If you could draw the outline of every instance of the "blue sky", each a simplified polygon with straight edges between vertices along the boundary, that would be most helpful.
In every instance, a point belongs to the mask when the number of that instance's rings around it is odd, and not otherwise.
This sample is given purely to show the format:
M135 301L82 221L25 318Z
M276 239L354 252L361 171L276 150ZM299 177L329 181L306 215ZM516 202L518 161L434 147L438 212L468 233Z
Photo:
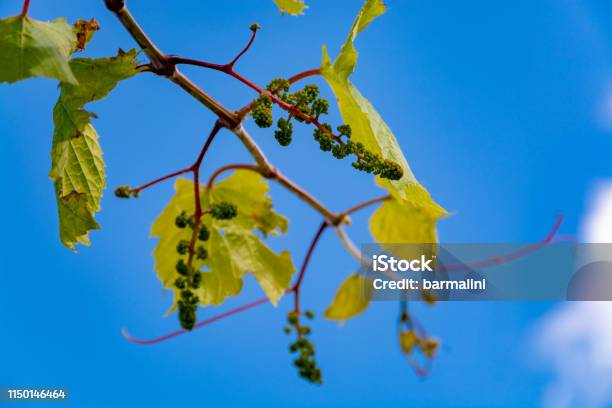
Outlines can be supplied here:
M118 201L107 192L98 218L104 229L92 234L93 246L73 254L59 244L53 187L48 177L53 105L57 97L56 83L48 80L32 80L0 88L0 168L5 180L2 203L0 314L0 385L65 386L71 389L73 406L96 407L123 404L158 406L193 403L215 406L349 406L492 407L538 406L550 375L535 359L527 339L536 319L555 305L544 303L451 303L413 309L422 323L444 342L429 379L417 378L399 352L395 332L397 305L380 302L342 328L317 317L312 329L326 385L317 388L300 380L294 371L282 329L289 302L282 302L277 311L269 304L157 346L136 346L121 338L120 327L145 338L176 329L176 318L161 318L171 302L152 271L150 225L172 194L171 182L148 191L137 201ZM389 11L369 27L358 40L359 60L353 80L393 129L417 177L453 216L439 224L440 239L445 242L532 242L543 238L559 210L567 216L562 233L577 232L591 186L612 174L612 138L612 3L601 1L436 2L388 0ZM270 0L222 2L153 0L127 3L139 21L164 52L222 62L229 60L246 42L252 21L264 26L251 50L236 68L259 84L319 66L322 43L337 53L361 1L310 1L306 16L282 18ZM120 85L109 98L88 106L100 116L95 122L104 149L109 187L144 182L191 163L215 118L169 82L145 73ZM290 148L280 148L270 132L248 127L275 165L326 203L339 210L380 193L369 176L353 172L349 164L320 153L306 127L300 127ZM103 27L85 52L89 56L105 56L136 45L99 1L32 1L31 16L44 20L64 15L70 20L95 17ZM357 267L332 234L324 236L304 283L304 304L321 314L342 279ZM275 185L272 190L276 208L291 219L289 236L272 245L290 249L299 264L320 220L314 212ZM250 90L216 72L185 68L203 88L229 106L238 108L254 96ZM214 143L203 170L207 173L228 162L250 161L246 153L230 133L224 132ZM261 295L252 279L242 295L222 307L199 312L203 318ZM369 242L366 212L355 216L349 233L357 243ZM18 14L19 1L0 3L0 16ZM336 110L329 119L340 122Z

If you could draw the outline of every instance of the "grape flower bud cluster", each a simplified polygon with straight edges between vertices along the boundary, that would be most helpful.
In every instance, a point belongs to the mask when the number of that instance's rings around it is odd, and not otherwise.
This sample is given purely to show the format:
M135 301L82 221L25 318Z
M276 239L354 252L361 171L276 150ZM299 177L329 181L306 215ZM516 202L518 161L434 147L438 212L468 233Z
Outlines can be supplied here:
M208 257L208 252L203 243L207 242L210 237L210 230L202 223L196 227L195 215L189 215L183 210L175 219L175 226L180 229L184 229L188 227L193 230L194 238L197 238L198 245L194 245L193 254L189 254L191 247L191 243L187 240L183 239L178 242L176 250L180 257L175 267L179 277L177 277L174 283L174 287L179 291L180 297L177 303L179 321L183 329L188 330L192 330L197 320L196 312L199 299L195 292L200 287L202 280L202 272L193 266L191 262L191 255L200 261L205 261ZM237 209L235 205L227 202L219 202L212 205L204 214L210 214L213 219L226 220L234 218L237 214ZM187 256L187 262L182 256Z
M318 118L329 113L329 102L325 99L319 97L319 88L314 84L308 84L303 89L290 93L290 84L286 79L276 78L267 85L266 91L253 101L250 113L258 127L265 128L271 127L274 121L273 116L273 102L272 95L276 95L279 99L292 107L287 116L279 118L276 123L277 128L274 133L275 138L281 146L287 146L292 142L293 130L292 120L316 124L312 135L322 151L330 151L335 158L342 159L353 154L357 159L351 164L355 169L374 174L383 178L393 180L399 180L403 175L403 169L399 164L391 160L382 158L380 154L371 152L360 142L353 142L351 138L352 132L350 125L344 124L337 126L337 135L333 134L332 126L328 123L320 123Z
M297 337L296 341L290 345L289 349L291 353L296 353L299 355L292 361L298 370L299 375L303 378L313 383L322 384L322 374L320 369L317 365L315 358L315 351L314 346L307 337L312 333L310 327L300 324L300 315L296 310L288 313L288 325L284 329L286 334L296 333ZM311 320L314 316L313 312L308 311L303 315Z

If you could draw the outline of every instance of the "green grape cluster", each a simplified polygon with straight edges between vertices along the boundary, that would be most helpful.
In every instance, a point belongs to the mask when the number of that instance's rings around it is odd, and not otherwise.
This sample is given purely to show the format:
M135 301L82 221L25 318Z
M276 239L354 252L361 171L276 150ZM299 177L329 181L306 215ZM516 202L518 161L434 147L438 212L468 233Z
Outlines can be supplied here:
M115 196L118 198L127 199L132 197L137 198L138 198L139 194L139 192L135 190L132 190L129 185L125 185L123 186L117 187L114 191Z
M199 299L193 291L199 289L202 279L202 273L198 270L189 264L181 257L176 264L176 270L179 275L174 283L175 288L180 291L180 298L177 303L179 319L182 328L189 330L193 329L197 320L196 312ZM175 219L175 224L178 228L183 229L189 227L192 229L195 227L195 220L193 216L188 216L186 212L182 211ZM176 251L180 256L188 255L190 247L190 241L183 239L177 243ZM211 234L205 225L200 225L197 234L198 241L207 241ZM202 261L206 259L208 254L206 249L200 244L195 247L195 254L196 258Z
M292 142L293 124L287 119L283 118L279 118L277 122L278 129L274 133L275 138L281 146L287 146Z
M284 329L286 334L296 333L297 337L296 341L290 345L289 349L291 353L296 353L299 355L292 361L297 369L300 376L310 382L320 384L322 383L322 374L316 363L314 346L307 337L312 333L310 327L300 324L300 316L298 312L293 311L288 314L288 325ZM303 315L311 320L314 316L313 312L307 311Z
M400 165L393 161L388 159L383 159L378 155L367 150L361 142L353 142L351 139L352 130L349 124L344 124L337 127L338 137L334 139L329 135L333 132L330 124L326 123L322 123L322 129L316 128L313 133L313 137L319 144L321 151L331 151L333 156L338 159L342 159L351 154L358 158L351 164L355 169L380 176L382 178L393 180L399 180L403 175L403 170Z
M282 78L276 78L269 83L266 88L270 94L263 94L253 102L252 114L257 124L261 127L270 127L273 121L272 112L272 101L269 95L273 94L286 103L293 106L294 110L290 112L286 118L278 118L277 123L277 128L274 133L275 138L281 146L287 146L292 142L293 127L292 120L316 124L313 135L322 151L331 151L333 156L338 159L342 159L353 154L357 159L351 164L355 169L373 174L391 180L399 180L403 175L403 170L400 165L390 159L384 159L378 154L373 153L366 149L363 144L359 142L355 143L351 140L352 130L349 124L342 124L336 128L338 134L334 135L331 124L325 123L319 123L319 118L329 113L329 102L325 99L319 97L319 88L314 84L308 84L303 89L290 93L290 83ZM296 108L301 114L295 113Z
M226 220L234 218L237 214L237 210L236 206L226 201L223 201L218 203L212 204L210 208L210 213L213 218L220 220Z
M199 302L199 297L193 292L199 288L202 281L202 273L185 260L182 256L189 256L191 245L190 241L183 239L178 242L176 248L176 252L180 255L176 265L176 270L179 276L174 283L175 288L179 290L180 298L177 303L179 319L182 328L186 330L192 330L197 320L197 306ZM200 224L194 233L198 243L193 248L193 255L197 260L204 261L208 258L208 251L202 244L210 239L210 232L206 225ZM204 214L210 214L213 218L221 220L227 220L233 218L237 215L237 210L236 206L226 201L223 201L212 205ZM186 211L181 211L175 219L175 224L177 228L184 229L188 227L194 231L196 222L194 215L188 215Z
M257 99L253 101L252 107L250 113L254 120L257 126L261 128L267 128L273 125L272 106L272 101L269 95L265 94L261 94Z

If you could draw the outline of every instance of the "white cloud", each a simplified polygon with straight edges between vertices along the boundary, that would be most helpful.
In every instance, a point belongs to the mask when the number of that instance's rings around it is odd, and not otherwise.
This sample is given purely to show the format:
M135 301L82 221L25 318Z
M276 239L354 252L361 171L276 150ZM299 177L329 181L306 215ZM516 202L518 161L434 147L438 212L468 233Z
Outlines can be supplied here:
M593 408L609 407L612 403L612 302L573 302L562 304L543 317L537 325L536 346L539 354L554 373L554 377L543 393L542 406L546 408L566 408L570 407ZM588 210L583 220L581 231L581 242L612 242L612 181L599 184L591 196ZM594 261L592 253L589 260Z
M612 401L612 302L573 302L561 305L544 317L539 324L537 343L538 350L543 359L550 365L554 372L554 378L544 392L542 405L547 408L581 407L588 408L608 407Z
M581 236L583 242L612 242L612 181L599 183L592 195L586 217L583 221Z

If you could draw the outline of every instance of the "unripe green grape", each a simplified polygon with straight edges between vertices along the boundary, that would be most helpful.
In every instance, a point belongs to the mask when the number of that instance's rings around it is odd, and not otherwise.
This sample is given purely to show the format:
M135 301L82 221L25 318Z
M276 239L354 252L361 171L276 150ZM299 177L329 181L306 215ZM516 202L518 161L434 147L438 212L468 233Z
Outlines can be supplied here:
M196 216L192 215L187 218L187 224L192 230L195 226L195 217Z
M349 155L351 152L349 145L343 144L338 144L340 143L336 144L332 147L332 153L334 157L338 159L342 159Z
M315 139L319 144L321 150L326 151L330 151L333 147L333 142L326 132L318 128L314 128L313 135ZM324 125L322 125L326 128L328 127Z
M186 276L189 274L189 270L188 266L183 259L181 259L177 262L176 267L176 271L180 274L178 275Z
M254 120L257 125L262 128L267 128L271 126L273 122L272 113L272 101L269 96L264 94L257 99L253 102L253 106L250 113Z
M185 283L185 279L180 277L175 280L174 285L177 289L184 289L186 284Z
M179 306L179 320L182 328L186 330L192 330L195 325L196 319L196 314L192 307Z
M347 136L349 139L352 135L352 130L351 126L347 124L342 124L344 125L339 125L337 128L338 133L342 136Z
M383 168L380 173L380 177L392 180L400 180L403 176L403 170L401 166L395 162L386 159L383 163Z
M187 253L189 248L189 241L185 240L180 240L178 244L176 249L179 254L183 255Z
M207 259L208 255L208 251L202 246L198 246L196 249L196 258L203 261Z
M188 219L187 215L185 211L183 211L176 217L175 221L175 225L179 228L185 228L188 224Z
M131 190L129 186L125 185L126 186L121 186L115 189L114 193L116 197L121 198L130 198L131 196Z
M322 114L328 114L329 108L329 102L326 100L321 98L317 98L312 104L312 112L316 119L317 118Z
M288 92L290 88L290 84L286 79L280 78L274 78L266 87L267 90L273 92Z
M193 295L193 293L191 290L187 289L183 290L182 290L180 294L182 299L187 303L190 303L190 301Z
M225 201L211 205L210 212L211 216L216 219L223 220L234 218L237 214L237 210L236 206L228 202Z
M313 84L307 84L303 89L304 98L306 103L310 104L314 102L317 97L319 93L319 89L317 85Z
M198 240L203 241L208 241L210 237L210 232L206 226L202 224L198 232Z
M289 313L288 314L287 318L289 324L294 325L298 322L299 317L297 312L293 311Z
M192 278L193 283L198 285L201 283L203 276L202 278L202 273L198 271L198 272L195 273Z
M289 120L280 117L277 123L278 129L275 131L274 136L281 146L286 146L290 144L292 139L293 125Z

